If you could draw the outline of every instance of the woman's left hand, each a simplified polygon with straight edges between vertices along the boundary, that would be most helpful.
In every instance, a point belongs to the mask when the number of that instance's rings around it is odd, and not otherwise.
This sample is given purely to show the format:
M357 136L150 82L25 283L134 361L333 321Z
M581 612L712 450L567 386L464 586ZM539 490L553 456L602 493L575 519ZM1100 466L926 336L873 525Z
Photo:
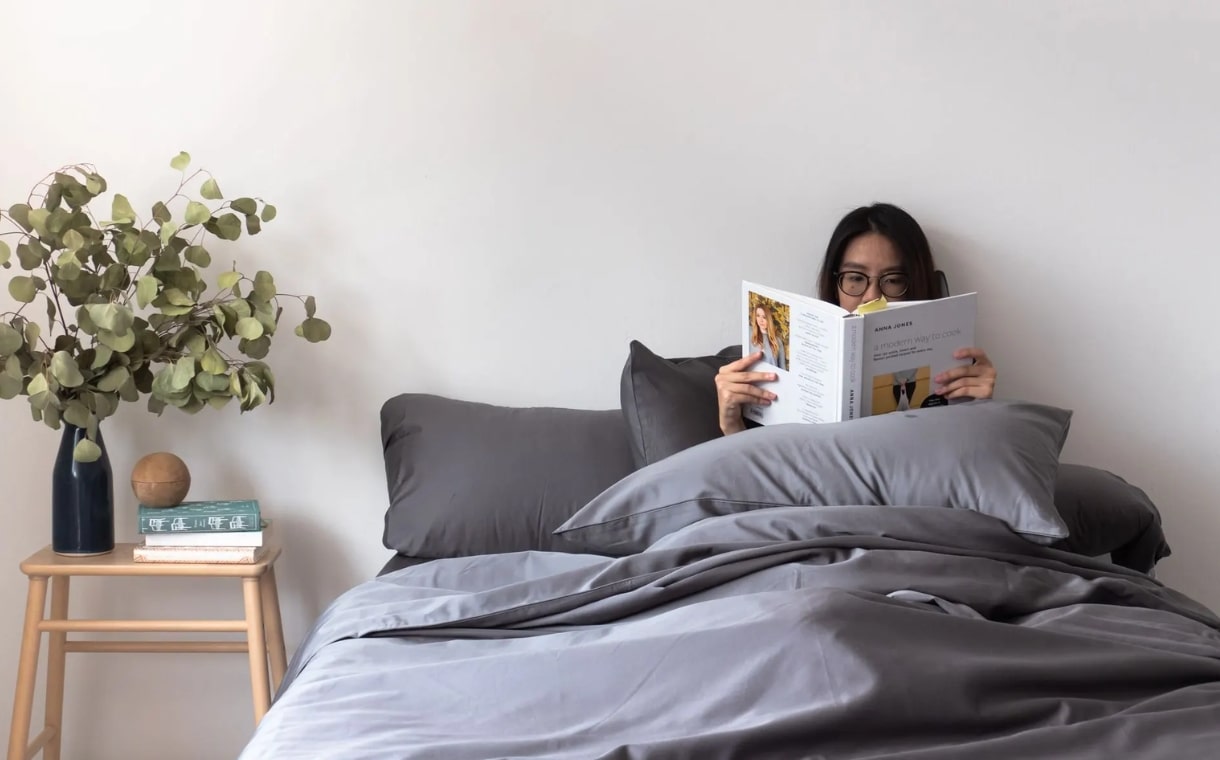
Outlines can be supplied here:
M973 363L953 368L938 375L932 379L940 386L933 392L947 399L962 397L970 397L976 399L988 399L993 397L997 375L995 367L982 349L971 347L958 349L954 354L955 359L973 359Z

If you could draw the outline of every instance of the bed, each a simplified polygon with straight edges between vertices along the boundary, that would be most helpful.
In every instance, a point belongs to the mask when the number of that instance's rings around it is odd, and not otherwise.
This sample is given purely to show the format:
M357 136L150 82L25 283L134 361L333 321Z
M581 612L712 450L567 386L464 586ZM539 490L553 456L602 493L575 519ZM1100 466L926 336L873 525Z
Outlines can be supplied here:
M1072 412L1027 401L977 401L838 424L770 426L722 438L716 429L711 374L739 348L694 358L662 358L635 341L624 366L620 409L511 408L422 394L394 396L380 410L389 500L382 543L395 554L377 576L346 591L320 616L293 657L273 705L241 754L241 760L300 758L937 758L1176 758L1220 756L1220 620L1212 610L1155 580L1155 565L1170 553L1159 512L1143 491L1106 469L1060 461Z

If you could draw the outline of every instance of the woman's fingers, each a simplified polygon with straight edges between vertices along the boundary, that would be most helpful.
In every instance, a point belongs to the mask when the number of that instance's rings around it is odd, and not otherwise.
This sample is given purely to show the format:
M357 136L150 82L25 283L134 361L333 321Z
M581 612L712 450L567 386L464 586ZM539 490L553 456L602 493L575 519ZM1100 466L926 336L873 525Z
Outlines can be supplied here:
M974 347L958 349L955 353L955 359L974 359L972 364L955 367L937 375L934 380L939 386L935 393L948 399L968 396L974 398L992 398L998 373L984 351Z

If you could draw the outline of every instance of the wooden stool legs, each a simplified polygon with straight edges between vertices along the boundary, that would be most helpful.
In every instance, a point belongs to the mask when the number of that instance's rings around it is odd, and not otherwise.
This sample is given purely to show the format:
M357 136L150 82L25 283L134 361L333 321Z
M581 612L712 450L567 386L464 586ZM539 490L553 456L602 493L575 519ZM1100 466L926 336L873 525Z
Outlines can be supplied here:
M8 760L24 760L27 751L41 637L39 629L45 609L47 586L47 576L30 576L27 601L18 666L17 683L13 709L12 726L8 749Z

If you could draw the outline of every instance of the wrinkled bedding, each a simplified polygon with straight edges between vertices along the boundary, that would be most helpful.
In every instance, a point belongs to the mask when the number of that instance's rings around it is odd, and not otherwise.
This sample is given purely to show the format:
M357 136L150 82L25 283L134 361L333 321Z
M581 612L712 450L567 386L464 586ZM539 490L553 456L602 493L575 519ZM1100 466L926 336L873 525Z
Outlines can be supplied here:
M323 614L295 654L274 704L240 757L244 760L300 758L884 758L954 760L960 758L1220 758L1220 620L1212 611L1137 571L1032 544L984 513L950 508L846 506L772 508L710 518L667 535L642 552L623 557L530 552L435 560L388 573L348 590Z

